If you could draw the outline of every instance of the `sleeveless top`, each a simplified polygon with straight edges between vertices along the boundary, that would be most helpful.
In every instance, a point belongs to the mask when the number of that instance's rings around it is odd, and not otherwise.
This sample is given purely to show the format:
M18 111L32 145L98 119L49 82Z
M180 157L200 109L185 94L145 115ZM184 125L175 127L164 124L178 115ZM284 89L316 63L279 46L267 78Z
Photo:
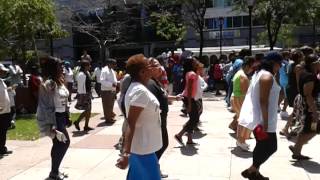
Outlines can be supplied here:
M241 110L239 120L239 124L251 130L253 130L256 126L260 124L263 125L263 119L260 104L260 85L259 81L261 76L265 74L270 74L270 72L263 70L261 70L253 76ZM267 132L273 133L276 132L277 122L277 114L279 94L281 88L278 84L274 77L273 79L273 84L271 89L270 90L269 98L268 117L268 128Z
M191 82L192 81L191 87L192 85L191 93L191 97L194 98L195 98L197 91L198 80L198 76L195 72L191 71L186 74L186 80L185 87L183 93L182 93L184 97L187 97L188 95L188 87Z
M244 74L243 70L241 68L234 76L232 80L233 82L233 93L235 97L242 97L246 95L241 92L241 90L240 79L242 74Z

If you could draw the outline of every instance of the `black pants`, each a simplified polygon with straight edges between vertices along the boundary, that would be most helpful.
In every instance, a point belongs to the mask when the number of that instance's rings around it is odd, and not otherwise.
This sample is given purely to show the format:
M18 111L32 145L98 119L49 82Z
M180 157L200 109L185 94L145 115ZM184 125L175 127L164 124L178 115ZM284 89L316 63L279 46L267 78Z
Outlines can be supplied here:
M268 133L269 138L265 140L261 141L257 140L257 137L256 140L256 145L253 152L253 166L258 169L271 155L277 151L277 138L276 133Z
M156 152L156 155L157 157L159 161L164 152L167 148L169 143L167 127L167 113L162 113L160 114L161 116L161 124L162 140L162 144L163 144L161 149Z
M9 113L5 113L7 114L0 114L0 152L4 152L8 150L7 149L5 145L6 145L6 137L7 131L11 124L11 114Z
M67 113L56 113L57 129L59 131L63 133L67 138L68 139L66 143L61 142L56 138L53 139L53 145L51 151L51 157L52 165L50 175L54 175L52 176L58 175L59 171L59 168L63 158L66 153L68 148L70 144L70 139L67 131L66 128Z
M72 82L68 82L67 84L67 88L69 92L69 94L68 101L71 102L71 98L73 91L73 83Z
M199 122L199 105L193 98L191 101L191 112L188 113L189 117L189 119L186 124L185 124L183 128L184 128L185 131L189 133L193 133L194 128L196 127L198 122ZM185 104L187 108L188 106L188 102L187 98L184 98Z
M99 98L101 95L101 83L96 82L95 85L95 90Z

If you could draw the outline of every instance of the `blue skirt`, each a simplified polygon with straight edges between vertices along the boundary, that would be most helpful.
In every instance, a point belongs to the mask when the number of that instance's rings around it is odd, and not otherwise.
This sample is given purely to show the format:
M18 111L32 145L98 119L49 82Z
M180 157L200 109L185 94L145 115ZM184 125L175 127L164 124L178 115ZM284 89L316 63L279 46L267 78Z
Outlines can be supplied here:
M131 154L129 158L129 169L127 177L127 180L161 180L159 163L155 153L151 153L153 154L143 155Z

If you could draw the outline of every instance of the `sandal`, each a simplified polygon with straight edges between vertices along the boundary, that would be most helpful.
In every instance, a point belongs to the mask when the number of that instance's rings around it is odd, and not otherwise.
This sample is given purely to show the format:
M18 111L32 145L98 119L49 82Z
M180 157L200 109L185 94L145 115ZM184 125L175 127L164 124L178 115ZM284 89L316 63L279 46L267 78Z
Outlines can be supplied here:
M181 138L177 135L174 136L174 137L177 142L182 146L184 146L184 144L182 138Z

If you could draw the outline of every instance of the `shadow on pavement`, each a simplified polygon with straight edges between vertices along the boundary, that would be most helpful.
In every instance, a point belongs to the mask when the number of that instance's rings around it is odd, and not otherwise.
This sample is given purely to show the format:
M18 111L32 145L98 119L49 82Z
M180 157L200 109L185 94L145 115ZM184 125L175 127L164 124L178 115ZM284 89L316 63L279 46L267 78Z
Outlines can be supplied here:
M193 139L199 139L204 137L207 136L207 133L202 133L202 131L195 131L193 134Z
M252 152L246 151L244 151L238 147L234 147L231 151L231 153L238 157L243 158L251 158L252 156Z
M237 139L237 136L235 132L231 132L233 133L229 133L229 134L232 138Z
M320 164L317 162L311 160L305 161L294 161L293 166L302 168L306 171L310 173L317 174L319 174L320 172Z
M188 146L184 146L180 147L181 154L187 156L192 156L199 153L196 151L199 149L193 146L187 145Z
M85 131L74 131L71 133L73 133L72 137L78 137L83 136L89 133Z
M111 126L115 123L111 123L101 122L96 126L99 127Z

